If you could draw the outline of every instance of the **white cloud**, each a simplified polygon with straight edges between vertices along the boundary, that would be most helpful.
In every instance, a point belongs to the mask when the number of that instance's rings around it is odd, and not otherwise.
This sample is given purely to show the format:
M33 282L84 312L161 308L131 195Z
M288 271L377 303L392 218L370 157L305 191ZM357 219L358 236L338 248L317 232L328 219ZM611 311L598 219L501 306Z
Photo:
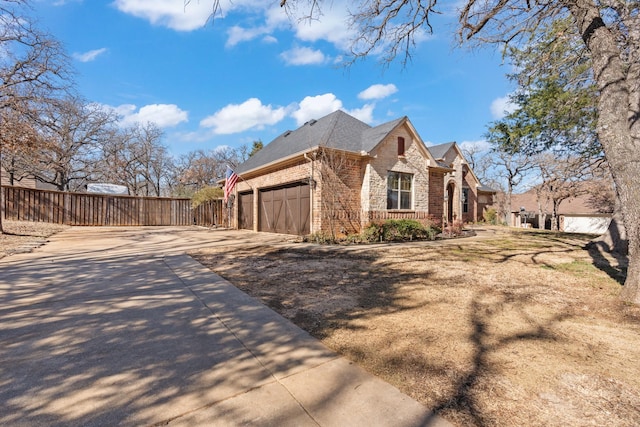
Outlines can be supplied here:
M228 38L225 47L232 47L242 42L249 41L269 33L271 30L266 27L245 28L238 26L232 26L227 32Z
M66 4L73 3L80 3L84 0L57 0L52 3L53 6L65 6Z
M349 17L347 5L343 1L336 1L330 2L324 2L322 6L322 14L315 19L311 20L305 19L295 19L293 22L296 37L301 40L311 42L322 40L328 41L343 50L347 49L355 34L349 23ZM302 13L308 13L308 9L302 8Z
M185 5L184 1L168 0L115 0L113 4L120 11L146 20L155 25L165 26L172 29L180 31L191 31L200 28L206 23L212 12L212 7L213 1L192 1Z
M492 147L490 143L486 140L482 139L483 140L469 141L463 141L459 144L460 148L464 151L479 152L488 152Z
M200 123L201 127L212 128L216 134L230 134L242 132L251 128L260 129L267 125L274 125L283 119L287 113L286 108L282 107L275 108L270 105L263 105L259 99L255 98L251 98L241 104L230 104L218 111L214 114L203 119Z
M296 121L298 126L300 126L309 120L314 119L318 119L337 110L342 108L342 102L331 93L321 95L305 97L299 104L298 109L291 114Z
M122 12L148 21L153 24L173 29L179 31L192 31L203 27L212 16L215 2L211 0L114 0L113 5ZM257 16L265 15L269 32L282 21L287 19L286 13L276 4L259 0L220 0L217 6L215 19L222 19L230 12L240 10L247 15ZM250 33L255 30L244 29ZM279 13L272 13L278 11Z
M493 118L497 120L502 118L516 110L517 106L510 101L509 95L497 98L493 100L490 107L491 113Z
M346 111L347 113L360 120L370 125L373 121L373 111L375 107L375 104L365 104L362 108L350 110Z
M137 106L130 104L123 104L117 107L105 106L115 112L120 118L119 125L128 126L138 123L146 124L150 122L161 128L166 128L173 127L183 122L188 122L188 112L181 109L173 104L152 104L144 106L137 110Z
M393 84L381 85L383 84L374 84L368 88L358 94L358 98L364 100L378 99L382 99L387 97L397 92L398 91L397 87Z
M267 35L261 40L265 43L269 43L269 44L273 43L277 43L278 41L279 40L275 37L271 35Z
M99 56L107 52L107 48L101 48L82 53L73 53L73 57L79 61L82 62L90 62L94 60Z
M287 51L281 53L280 57L284 60L287 65L310 65L321 64L326 61L326 57L321 51L312 49L308 47L295 47Z

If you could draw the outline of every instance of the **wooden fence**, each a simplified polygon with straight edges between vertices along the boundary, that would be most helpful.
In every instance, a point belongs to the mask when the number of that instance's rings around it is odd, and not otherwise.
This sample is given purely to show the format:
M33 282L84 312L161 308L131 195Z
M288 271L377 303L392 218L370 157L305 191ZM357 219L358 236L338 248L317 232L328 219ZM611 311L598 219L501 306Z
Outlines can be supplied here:
M19 220L85 226L141 226L222 225L224 220L223 215L222 200L215 200L201 205L195 209L191 208L191 199L179 198L140 197L115 195L80 193L72 193L7 186L2 186L4 218L8 220Z

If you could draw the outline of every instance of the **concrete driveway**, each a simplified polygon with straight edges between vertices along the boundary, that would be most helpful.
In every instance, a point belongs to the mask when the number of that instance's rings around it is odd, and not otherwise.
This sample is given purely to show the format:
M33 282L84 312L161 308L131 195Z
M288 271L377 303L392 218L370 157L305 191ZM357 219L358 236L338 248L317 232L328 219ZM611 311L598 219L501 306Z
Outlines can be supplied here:
M176 228L72 228L51 238L50 242L31 253L0 258L0 426L114 426L118 425L221 426L251 425L268 426L385 426L449 425L412 399L328 349L299 328L217 276L185 254L187 250L214 245L250 245L258 239L278 244L287 240L282 236L236 231L219 231L190 227Z

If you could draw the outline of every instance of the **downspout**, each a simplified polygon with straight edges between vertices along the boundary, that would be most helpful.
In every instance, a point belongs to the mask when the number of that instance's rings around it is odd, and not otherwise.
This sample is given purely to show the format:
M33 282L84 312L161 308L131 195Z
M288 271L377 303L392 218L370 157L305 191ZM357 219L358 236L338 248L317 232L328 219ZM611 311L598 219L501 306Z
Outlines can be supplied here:
M313 159L308 156L306 152L302 155L304 155L304 159L310 162L310 174L309 178L310 194L310 234L314 234L314 195L315 191L314 170L314 162L316 155L315 151L313 154L314 158Z

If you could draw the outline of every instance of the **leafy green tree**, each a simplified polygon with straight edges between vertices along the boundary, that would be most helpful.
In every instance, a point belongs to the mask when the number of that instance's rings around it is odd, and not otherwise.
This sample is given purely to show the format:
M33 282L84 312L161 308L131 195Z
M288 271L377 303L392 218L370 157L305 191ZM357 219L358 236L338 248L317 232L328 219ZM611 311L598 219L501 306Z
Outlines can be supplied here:
M263 142L260 140L258 140L253 142L251 150L249 154L249 157L253 156L255 154L263 148Z
M589 158L602 155L602 148L596 134L597 111L596 107L597 93L588 56L584 45L576 44L577 35L571 32L571 22L567 19L559 19L539 28L539 33L522 46L510 46L505 53L518 71L509 76L518 86L517 91L509 98L517 108L500 120L492 124L489 131L491 141L504 151L534 154L547 150L564 151ZM507 132L512 137L506 138L501 137Z

